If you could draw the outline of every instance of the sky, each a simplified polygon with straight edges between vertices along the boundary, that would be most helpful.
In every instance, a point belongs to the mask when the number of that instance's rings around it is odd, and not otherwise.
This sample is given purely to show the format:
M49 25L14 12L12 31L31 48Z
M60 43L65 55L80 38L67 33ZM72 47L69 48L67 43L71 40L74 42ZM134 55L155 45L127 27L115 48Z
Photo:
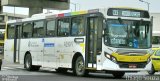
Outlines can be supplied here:
M52 9L48 10L55 13L65 12L74 11L75 9L75 5L72 4L76 4L77 9L75 10L84 10L93 9L100 8L115 7L130 7L143 9L147 10L148 9L148 5L146 3L142 2L141 2L138 0L70 0L71 4L70 3L70 8L69 10L61 11L50 10ZM3 11L5 12L14 13L14 9L15 9L15 13L17 14L21 14L28 15L28 13L29 9L27 8L14 7L4 6L4 7ZM153 13L160 13L160 0L143 0L150 3L149 8L150 12ZM48 11L45 9L42 11L45 13Z

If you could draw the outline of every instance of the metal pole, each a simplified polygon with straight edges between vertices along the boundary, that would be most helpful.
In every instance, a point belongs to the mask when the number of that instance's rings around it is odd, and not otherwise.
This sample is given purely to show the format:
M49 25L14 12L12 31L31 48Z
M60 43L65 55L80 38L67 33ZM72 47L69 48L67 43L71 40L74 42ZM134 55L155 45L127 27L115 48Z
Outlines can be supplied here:
M148 4L148 10L149 12L150 3L146 3Z
M140 0L138 1L146 3L148 7L148 11L149 11L149 7L150 3L146 1Z
M76 3L70 3L73 4L75 6L75 12L77 8L76 7L77 6Z
M81 7L81 6L82 5L78 4L79 6L79 11Z
M75 5L75 12L76 10L76 3Z
M14 18L15 16L15 5L14 7Z

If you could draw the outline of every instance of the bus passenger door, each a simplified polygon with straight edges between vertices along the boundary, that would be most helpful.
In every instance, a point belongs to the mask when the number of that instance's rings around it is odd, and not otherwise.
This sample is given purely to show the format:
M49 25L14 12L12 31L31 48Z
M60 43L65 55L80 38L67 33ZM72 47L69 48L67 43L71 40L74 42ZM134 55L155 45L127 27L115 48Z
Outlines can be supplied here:
M20 61L20 42L21 34L22 26L20 25L16 25L15 28L16 33L15 31L14 45L14 62L19 63Z
M7 33L7 38L4 43L4 59L12 63L16 62L15 61L15 57L14 54L16 53L13 53L17 51L13 51L16 49L14 49L15 45L14 47L15 43L14 45L15 35L15 25L11 24L9 24L8 26L7 24L7 28L6 35Z
M95 17L88 17L87 20L87 41L86 46L87 44L86 48L87 46L86 55L86 66L89 68L97 68L97 54L99 54L99 52L100 52L102 48L101 42L102 40L101 41L101 36L102 30L101 32L102 26L103 25L98 22L100 22L100 18L97 16Z

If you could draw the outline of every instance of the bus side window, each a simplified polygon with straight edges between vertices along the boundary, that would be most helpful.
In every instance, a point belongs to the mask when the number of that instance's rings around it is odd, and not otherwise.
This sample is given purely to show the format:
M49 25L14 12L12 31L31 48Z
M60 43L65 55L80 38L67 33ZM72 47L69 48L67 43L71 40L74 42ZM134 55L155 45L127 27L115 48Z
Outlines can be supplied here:
M38 22L34 22L34 24L33 28L34 26L33 31L33 37L43 37L45 32L44 29L44 21L36 21Z
M55 20L50 20L52 21L47 21L47 28L46 35L49 36L55 36Z
M68 36L69 34L69 27L70 21L69 23L69 18L64 18L66 19L62 19L58 20L58 36Z
M84 21L83 17L74 17L76 18L72 18L71 29L71 35L74 36L80 36L84 35Z
M15 25L8 25L7 35L8 39L14 39L15 35Z
M28 38L32 37L32 30L33 24L31 23L24 23L23 26L23 33L22 37L24 38Z

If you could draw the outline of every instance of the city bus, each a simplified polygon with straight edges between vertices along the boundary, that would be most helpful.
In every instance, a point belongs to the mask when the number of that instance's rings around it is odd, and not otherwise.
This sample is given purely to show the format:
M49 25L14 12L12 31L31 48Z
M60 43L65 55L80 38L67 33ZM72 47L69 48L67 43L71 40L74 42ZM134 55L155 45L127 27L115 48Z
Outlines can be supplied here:
M24 65L25 68L30 71L33 70L38 70L42 67L52 68L59 72L65 72L68 70L72 70L75 75L80 76L85 76L90 72L105 71L105 73L111 73L114 77L119 78L124 76L125 72L129 72L148 71L151 69L150 54L151 45L152 27L152 19L149 14L149 12L144 10L131 8L109 8L105 9L94 9L90 10L73 12L56 14L48 13L50 14L38 14L34 15L30 18L25 19L8 21L7 23L4 50L4 59L14 63L17 62Z

